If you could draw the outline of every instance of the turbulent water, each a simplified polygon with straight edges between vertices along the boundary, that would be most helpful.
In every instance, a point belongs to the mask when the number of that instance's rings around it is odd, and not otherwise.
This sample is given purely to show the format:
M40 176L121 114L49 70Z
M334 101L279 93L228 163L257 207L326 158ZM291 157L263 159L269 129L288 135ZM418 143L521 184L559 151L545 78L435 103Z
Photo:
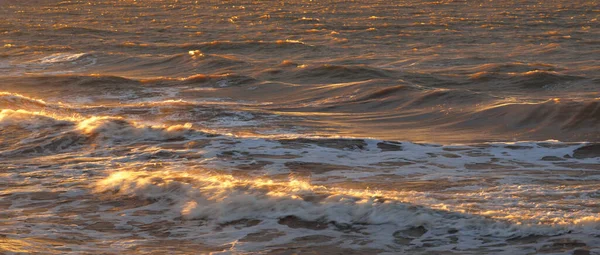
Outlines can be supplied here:
M600 254L600 2L593 0L501 1L196 1L180 0L108 1L0 0L0 253L69 254L531 254Z

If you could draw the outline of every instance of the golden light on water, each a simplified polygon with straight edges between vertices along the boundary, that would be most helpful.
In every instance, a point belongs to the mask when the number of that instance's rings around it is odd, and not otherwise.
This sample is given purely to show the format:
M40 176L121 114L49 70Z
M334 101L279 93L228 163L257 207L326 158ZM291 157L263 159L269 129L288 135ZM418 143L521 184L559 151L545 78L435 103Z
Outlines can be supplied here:
M381 254L595 254L599 251L598 183L600 179L600 103L597 49L597 2L588 0L526 1L274 1L210 1L178 0L110 1L0 0L0 197L0 253L63 254L113 253L124 254L167 253L190 254Z
M581 217L572 217L547 211L541 208L551 206L543 201L536 202L526 207L539 208L535 210L524 210L514 205L507 204L495 206L499 208L482 210L473 208L475 202L456 202L468 197L482 199L478 204L490 199L499 202L505 199L511 200L510 194L524 187L506 185L502 187L459 194L447 194L443 200L435 199L426 192L370 189L366 186L359 189L351 189L310 184L310 180L292 177L288 180L275 181L269 178L241 178L226 174L213 173L201 170L183 172L173 171L142 172L132 171L117 171L95 185L95 191L101 193L114 193L125 196L133 196L149 199L171 196L180 207L181 215L189 218L226 217L231 212L221 211L233 203L240 203L246 206L254 207L253 203L262 204L268 209L272 203L296 204L301 203L314 203L316 207L339 203L340 205L349 204L356 210L363 207L367 210L392 210L396 204L418 206L455 213L473 214L514 223L529 225L548 224L557 226L584 225L600 224L600 217L589 216ZM541 187L532 186L527 188L533 192ZM334 215L323 215L320 217L334 217ZM242 206L238 209L245 210L249 209ZM593 186L582 187L583 190ZM556 191L560 191L561 187L557 187ZM507 198L495 197L499 195ZM445 199L451 203L444 203ZM366 181L364 185L369 185Z

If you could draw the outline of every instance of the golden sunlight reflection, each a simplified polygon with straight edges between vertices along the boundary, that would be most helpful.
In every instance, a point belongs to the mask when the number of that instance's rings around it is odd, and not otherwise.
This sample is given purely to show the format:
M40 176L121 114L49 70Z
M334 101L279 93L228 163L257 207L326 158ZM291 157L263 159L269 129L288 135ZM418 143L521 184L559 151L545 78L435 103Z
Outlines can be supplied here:
M357 0L213 1L189 0L0 0L0 254L164 254L544 254L600 254L600 109L597 0L555 0L551 1Z
M514 224L572 225L600 224L600 217L591 216L579 217L575 214L569 217L569 213L542 209L552 206L545 201L527 201L527 195L519 195L523 206L513 205L513 190L523 190L523 187L505 186L499 191L495 189L475 191L471 193L461 193L448 195L441 200L435 199L427 192L370 189L366 187L359 189L353 189L312 185L308 179L292 176L286 181L277 181L266 178L242 178L201 170L192 171L161 171L153 172L117 171L95 184L95 192L156 199L169 197L181 203L180 214L191 219L199 216L197 211L212 207L216 204L237 203L241 206L261 206L269 207L268 203L276 203L284 201L327 203L345 203L350 201L358 207L365 206L373 208L387 204L402 203L443 211L482 216L499 220L505 220ZM465 198L472 201L479 201L480 205L476 206L469 202L459 202ZM485 205L486 199L500 204ZM542 187L530 187L531 193ZM229 213L215 209L210 212ZM199 215L207 216L204 212ZM504 195L507 197L496 197Z

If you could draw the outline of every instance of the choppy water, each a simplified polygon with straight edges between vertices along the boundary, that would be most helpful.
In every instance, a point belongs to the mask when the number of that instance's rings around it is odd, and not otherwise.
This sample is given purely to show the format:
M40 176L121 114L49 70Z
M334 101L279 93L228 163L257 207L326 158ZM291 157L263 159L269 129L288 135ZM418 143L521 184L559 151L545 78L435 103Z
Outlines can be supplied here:
M600 254L600 30L598 1L249 1L71 1L29 0L0 2L0 253L76 254L219 253L228 254L366 254Z

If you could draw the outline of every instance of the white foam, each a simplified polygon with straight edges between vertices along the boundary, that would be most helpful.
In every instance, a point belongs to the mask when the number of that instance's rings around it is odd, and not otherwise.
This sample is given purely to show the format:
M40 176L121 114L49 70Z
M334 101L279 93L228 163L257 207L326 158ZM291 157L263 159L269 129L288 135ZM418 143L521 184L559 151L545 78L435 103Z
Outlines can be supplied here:
M68 116L20 110L3 110L0 114L0 128L17 127L22 138L1 151L2 165L28 172L39 160L48 166L22 175L1 177L20 185L3 193L46 191L48 183L61 183L71 175L84 184L59 186L60 199L97 198L103 201L133 199L152 203L112 213L115 207L109 203L97 204L104 220L112 222L119 229L150 237L148 233L128 223L160 224L186 219L171 232L182 238L197 238L212 245L236 242L234 252L256 252L267 246L284 246L308 235L317 234L334 238L324 243L351 248L384 248L393 251L429 246L428 251L463 250L492 247L509 253L520 246L507 244L509 238L536 235L570 237L593 243L600 232L600 219L595 208L599 197L596 183L600 180L600 172L594 170L600 158L576 159L573 152L586 143L535 142L491 143L476 145L449 145L394 143L372 139L356 140L310 137L295 134L289 139L256 136L206 135L190 125L149 125L119 117L97 116ZM289 227L278 222L291 214L298 221L313 221L328 225L327 229L315 230ZM284 234L268 241L241 242L242 237L271 229ZM394 234L403 235L401 231L420 226L427 230L423 236L411 237L408 245L399 245ZM26 167L11 158L27 156L26 149L33 151L36 160ZM53 104L7 93L5 99L44 105ZM25 198L13 203L10 212L14 213L36 202ZM157 103L131 103L135 105L158 107L190 102L169 100ZM248 227L228 226L232 221L257 219L261 223ZM24 215L14 219L23 228L32 215ZM92 230L74 230L62 225L64 229L88 236L95 235ZM44 224L32 235L57 228ZM145 215L140 210L153 210L165 213ZM358 228L359 234L348 234L346 229ZM240 118L257 118L252 114L243 113ZM348 240L367 242L364 246L353 244ZM51 211L37 217L56 217ZM94 186L94 194L87 194L90 183ZM45 176L42 182L28 176ZM543 157L553 157L560 161L546 161ZM92 177L82 174L84 169L93 173ZM81 217L90 220L95 212ZM114 247L126 249L127 242ZM69 206L85 206L72 202ZM457 233L447 233L456 228Z
M40 63L47 64L55 63L68 62L73 62L89 54L85 53L57 53L49 56L44 57L39 60Z
M0 112L0 127L14 126L18 126L32 131L38 131L39 129L46 128L58 125L69 124L69 120L64 120L53 118L52 116L48 116L41 113L35 113L23 110L13 110L5 109Z
M98 183L96 187L97 192L157 200L173 201L171 208L172 217L182 216L186 218L208 220L209 225L225 223L245 219L258 219L264 222L250 231L258 231L263 229L275 228L295 236L307 235L306 230L301 234L275 222L284 217L292 215L303 220L322 222L326 224L333 221L335 225L368 226L364 230L374 242L373 247L395 247L393 235L395 231L421 226L428 230L426 234L411 241L415 245L432 241L445 243L445 247L459 250L482 246L478 238L484 236L501 244L508 238L536 235L556 235L570 231L589 234L600 233L600 218L592 215L570 224L544 224L506 220L489 220L490 213L484 217L466 213L458 213L451 210L434 210L429 207L415 207L417 201L430 200L425 194L410 192L391 192L334 188L313 185L301 180L292 180L288 182L278 182L267 179L241 179L226 175L213 174L200 171L174 171L144 172L118 171ZM225 233L209 237L216 243L231 242L241 238L240 233ZM456 244L444 241L448 236L448 229L458 229L460 238ZM341 238L342 234L331 229L323 232L315 231L315 234L326 234ZM283 238L287 243L292 238ZM315 196L322 199L312 200ZM275 244L283 240L274 240ZM411 200L412 203L400 202Z

